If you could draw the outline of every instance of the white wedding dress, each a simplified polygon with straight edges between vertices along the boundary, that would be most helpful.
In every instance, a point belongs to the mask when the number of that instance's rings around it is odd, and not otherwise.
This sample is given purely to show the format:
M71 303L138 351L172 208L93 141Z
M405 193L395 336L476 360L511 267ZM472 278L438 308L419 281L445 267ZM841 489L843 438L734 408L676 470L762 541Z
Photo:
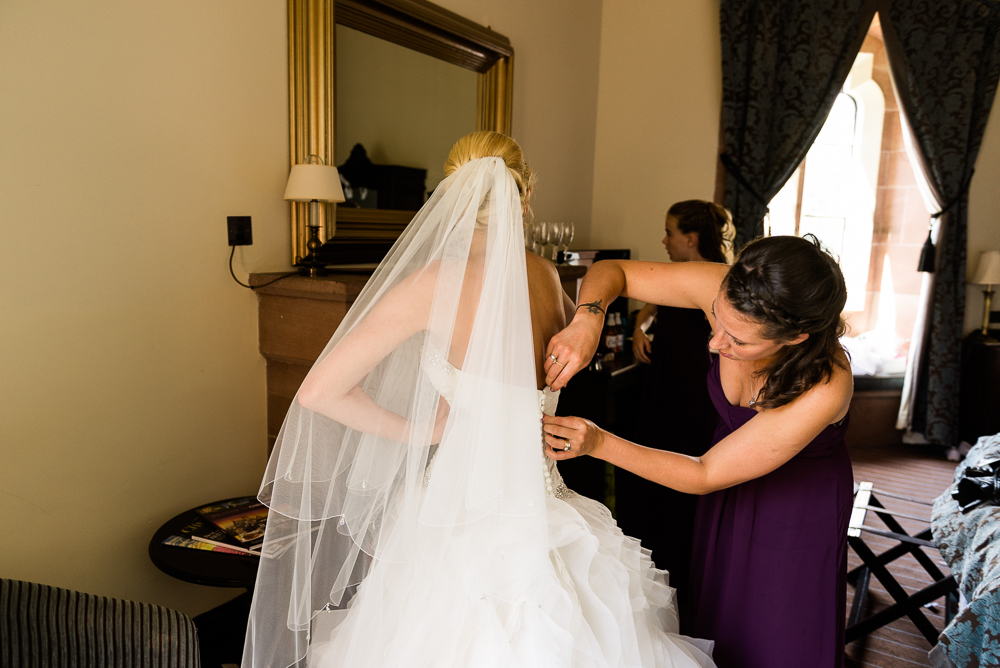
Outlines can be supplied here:
M321 410L311 410L296 397L278 436L259 495L270 509L244 654L243 668L542 668L703 668L712 666L710 642L678 636L676 610L665 572L657 571L637 540L622 535L606 507L567 489L553 461L544 456L540 418L555 411L559 394L537 388L521 209L516 185L502 159L473 160L442 181L356 300L309 375L337 387Z
M456 541L434 572L423 573L420 586L426 598L415 596L407 564L383 562L369 573L384 591L396 591L395 600L368 602L363 582L347 611L332 612L325 622L329 639L315 632L309 668L340 668L344 666L461 666L476 668L665 667L690 668L711 666L712 642L680 636L673 589L668 586L668 573L656 569L638 540L622 535L606 506L567 489L554 461L544 456L541 443L537 457L545 481L549 559L528 564L521 576L522 587L504 601L489 600L476 589L480 568L468 559L506 559L505 550L517 550L517 536L496 535L490 526L467 525L463 540ZM438 351L427 344L422 366L441 395L454 404L460 371ZM383 626L388 615L397 617L387 626L394 630L383 638L366 639L366 617L374 611ZM538 414L554 415L560 394L547 388L538 392ZM424 477L426 485L433 481L435 460L431 456Z

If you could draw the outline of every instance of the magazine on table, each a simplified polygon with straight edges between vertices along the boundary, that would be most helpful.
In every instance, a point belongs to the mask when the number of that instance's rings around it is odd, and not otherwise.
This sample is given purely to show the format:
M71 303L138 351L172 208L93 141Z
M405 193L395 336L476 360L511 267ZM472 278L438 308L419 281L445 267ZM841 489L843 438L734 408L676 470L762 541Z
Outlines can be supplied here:
M272 539L264 549L263 542L268 508L254 497L245 497L221 503L207 505L196 509L199 517L177 533L164 540L165 545L216 552L273 558L279 556L292 546L302 532L285 536L281 539ZM309 532L316 532L318 525Z
M171 546L208 551L219 553L247 556L259 556L257 553L247 549L223 545L196 537L186 537L174 534L164 539L163 544Z
M196 509L197 513L218 527L244 547L251 547L260 545L263 541L267 518L268 508L255 497L246 497L209 505Z
M241 544L226 532L202 518L198 517L175 534L165 538L162 544L177 547L248 556L259 556L260 549L259 545L249 546Z

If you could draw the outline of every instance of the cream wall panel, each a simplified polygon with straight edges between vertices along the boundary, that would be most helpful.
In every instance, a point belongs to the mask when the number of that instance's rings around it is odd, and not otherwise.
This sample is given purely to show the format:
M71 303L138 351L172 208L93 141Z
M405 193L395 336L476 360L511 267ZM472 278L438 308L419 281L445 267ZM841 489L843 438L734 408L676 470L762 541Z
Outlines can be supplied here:
M594 148L601 32L601 0L547 0L543 2L528 0L438 0L437 4L507 36L514 48L513 136L522 146L530 165L538 173L538 184L531 201L536 220L575 221L578 232L573 247L584 247L589 232L594 171Z
M719 0L676 2L607 0L603 5L600 74L595 159L591 246L603 248L630 248L634 259L667 261L668 257L661 243L665 211L676 201L695 198L709 200L713 197L721 99L721 61L718 24Z
M980 252L986 250L1000 250L1000 153L1000 96L996 96L976 165L976 172L970 188L969 201L968 258L968 278L972 278L978 264ZM981 327L983 312L982 286L970 285L967 289L964 329L967 333ZM992 308L1000 308L995 295Z
M266 444L264 362L257 351L256 296L232 282L227 266L226 215L253 215L255 245L236 251L236 271L284 269L290 254L288 210L281 198L288 168L286 6L284 0L141 2L114 0L90 3L49 0L9 0L0 4L0 219L0 459L3 463L0 575L170 606L194 615L237 593L186 584L158 572L146 556L149 537L163 521L194 504L256 491L263 470Z

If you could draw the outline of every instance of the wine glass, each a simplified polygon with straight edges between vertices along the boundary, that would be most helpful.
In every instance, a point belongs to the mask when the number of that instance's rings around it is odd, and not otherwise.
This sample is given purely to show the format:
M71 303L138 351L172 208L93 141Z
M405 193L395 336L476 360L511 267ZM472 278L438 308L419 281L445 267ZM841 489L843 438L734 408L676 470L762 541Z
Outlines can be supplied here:
M562 243L564 232L564 224L560 222L549 223L548 242L553 245L552 252L552 261L556 263L558 256L558 251L559 247Z
M548 223L544 222L538 222L533 225L533 238L532 251L540 255L544 256L544 247L547 242L547 227Z
M575 232L575 226L573 222L569 222L567 223L563 223L564 227L563 240L563 252L568 251L569 246L573 240Z

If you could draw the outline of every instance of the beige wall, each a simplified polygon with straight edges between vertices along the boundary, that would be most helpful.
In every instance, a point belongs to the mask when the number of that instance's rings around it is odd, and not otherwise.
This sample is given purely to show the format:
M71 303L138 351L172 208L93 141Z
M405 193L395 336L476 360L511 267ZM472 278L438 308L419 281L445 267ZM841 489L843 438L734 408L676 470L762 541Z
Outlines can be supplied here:
M438 0L437 4L505 35L514 47L513 135L523 147L530 165L538 173L538 184L530 202L537 221L558 220L576 222L577 232L573 247L583 247L589 234L594 173L594 143L597 103L598 62L600 57L602 0L495 0Z
M605 1L603 7L599 93L595 158L591 247L631 248L633 259L666 261L668 257L661 244L665 212L674 201L696 198L709 200L713 198L721 99L721 62L718 22L719 0L702 0L687 3L646 0L635 2Z
M1000 95L994 101L976 166L976 172L970 187L969 207L968 254L968 278L972 278L978 264L980 252L986 250L1000 250L1000 189L997 185L1000 181ZM969 332L981 326L983 310L982 286L967 286L965 331ZM1000 303L994 295L993 310L1000 309Z
M0 575L162 604L194 614L238 593L183 583L157 571L147 556L147 543L159 524L194 504L256 491L266 462L264 363L257 351L255 296L229 278L225 216L253 215L254 245L236 253L236 272L286 268L290 256L287 207L281 199L288 168L286 6L284 0L180 0L176 2L9 0L0 4L0 301L0 458L2 462Z
M427 169L426 190L431 192L444 177L443 166L449 151L456 139L476 129L477 74L458 66L343 26L337 25L336 128L336 164L343 164L355 144L362 143L371 162Z

